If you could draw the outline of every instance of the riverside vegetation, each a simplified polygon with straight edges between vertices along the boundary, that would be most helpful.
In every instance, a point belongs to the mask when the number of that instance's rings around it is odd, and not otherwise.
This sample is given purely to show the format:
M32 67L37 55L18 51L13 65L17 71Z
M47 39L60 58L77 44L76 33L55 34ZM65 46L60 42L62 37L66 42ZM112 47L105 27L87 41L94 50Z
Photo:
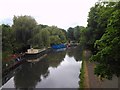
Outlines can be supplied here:
M26 16L14 16L13 21L13 25L11 26L3 24L0 27L2 27L2 53L3 57L2 61L3 65L10 62L4 60L12 54L24 52L24 47L28 46L26 45L32 45L34 49L35 48L46 48L51 46L49 45L64 43L72 41L77 42L79 43L81 47L86 48L91 50L93 54L90 59L92 61L97 62L97 64L95 70L95 74L101 77L102 78L112 79L112 76L115 75L119 77L120 75L120 26L120 1L118 2L102 2L100 1L95 4L95 6L91 7L88 17L88 23L87 27L79 26L77 26L73 28L71 27L66 30L59 28L55 26L51 26L39 24L38 25L36 21L33 17L25 15Z

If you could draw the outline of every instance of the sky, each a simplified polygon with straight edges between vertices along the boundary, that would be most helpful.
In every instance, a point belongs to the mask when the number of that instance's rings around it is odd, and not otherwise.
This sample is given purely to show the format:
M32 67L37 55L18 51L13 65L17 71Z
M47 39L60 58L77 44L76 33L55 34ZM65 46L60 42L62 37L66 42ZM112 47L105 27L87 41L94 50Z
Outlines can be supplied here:
M14 15L17 16L25 15L29 15L33 17L34 17L38 24L42 24L52 26L52 25L56 26L60 28L67 29L70 27L74 27L78 25L81 26L85 26L86 28L87 24L88 12L89 12L91 7L94 6L95 2L99 1L97 0L0 0L0 24L12 24L12 20Z

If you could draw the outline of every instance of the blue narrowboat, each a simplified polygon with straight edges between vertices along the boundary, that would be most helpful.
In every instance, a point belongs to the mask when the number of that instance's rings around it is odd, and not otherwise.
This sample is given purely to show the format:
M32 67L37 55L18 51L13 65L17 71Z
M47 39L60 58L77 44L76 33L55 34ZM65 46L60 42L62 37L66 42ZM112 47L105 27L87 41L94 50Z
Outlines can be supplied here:
M56 44L58 45L54 45L50 46L53 48L51 49L57 49L66 48L66 45L62 44Z

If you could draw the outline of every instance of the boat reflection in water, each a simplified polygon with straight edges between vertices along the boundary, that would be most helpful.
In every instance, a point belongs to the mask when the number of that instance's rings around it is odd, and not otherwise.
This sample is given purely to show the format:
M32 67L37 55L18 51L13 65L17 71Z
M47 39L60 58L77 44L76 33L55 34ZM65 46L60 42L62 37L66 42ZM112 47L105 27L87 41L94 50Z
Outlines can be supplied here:
M38 57L40 58L34 58L30 59L32 58L26 60L29 62L38 62L43 58L47 56L47 54L43 54L45 55Z
M56 54L56 55L52 53L51 53L44 58L40 60L38 61L40 62L34 63L27 63L23 64L21 70L18 72L16 74L14 78L14 80L16 88L35 88L37 84L41 82L43 80L44 80L49 76L50 72L49 68L52 67L57 67L64 58L65 56L65 52L59 52L57 53Z
M81 58L80 52L78 48L74 48L72 49L68 49L63 51L57 52L52 52L48 54L43 58L38 61L33 63L27 62L26 62L20 66L18 70L16 70L13 77L4 85L3 84L3 88L12 88L21 89L25 88L25 90L28 88L62 88L78 88L79 86L79 81L80 81L79 77L81 65L80 56ZM29 60L28 58L27 60Z
M49 73L48 69L49 65L46 60L40 60L39 62L35 63L27 63L23 64L20 71L16 73L15 78L14 76L15 88L35 88L36 84L41 81L41 75L44 79L45 78L47 77Z

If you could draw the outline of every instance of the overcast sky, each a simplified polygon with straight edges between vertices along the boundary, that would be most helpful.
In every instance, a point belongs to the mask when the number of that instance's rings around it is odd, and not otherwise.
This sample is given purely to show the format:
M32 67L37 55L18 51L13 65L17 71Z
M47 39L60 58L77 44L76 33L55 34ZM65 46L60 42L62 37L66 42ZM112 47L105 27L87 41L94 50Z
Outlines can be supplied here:
M54 25L60 28L66 29L70 27L74 27L78 25L81 26L87 26L87 24L88 12L89 12L91 7L94 6L95 2L99 1L97 0L0 0L0 24L3 23L9 24L12 23L12 19L14 15L18 16L23 15L29 15L35 18L38 23L40 24L51 25L49 26Z

